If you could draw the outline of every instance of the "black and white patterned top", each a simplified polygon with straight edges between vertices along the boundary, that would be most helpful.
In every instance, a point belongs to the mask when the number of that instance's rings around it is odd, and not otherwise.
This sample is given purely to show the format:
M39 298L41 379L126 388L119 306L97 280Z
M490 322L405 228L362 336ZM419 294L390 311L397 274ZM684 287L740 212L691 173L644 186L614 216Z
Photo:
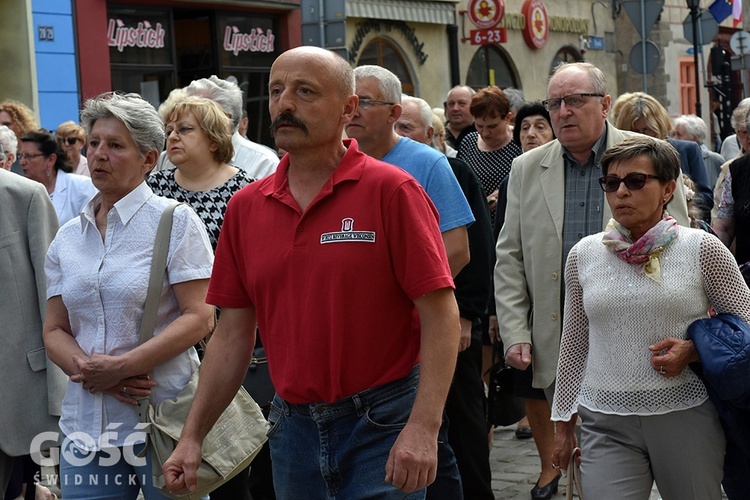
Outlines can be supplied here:
M479 136L478 132L471 132L461 142L457 157L465 161L475 172L479 178L486 197L497 189L501 181L509 174L513 159L522 154L520 146L512 140L501 148L490 152L480 150L477 144Z
M215 251L228 202L232 195L254 180L244 170L239 169L237 173L222 185L207 191L189 191L178 185L174 178L175 170L165 170L157 172L147 178L147 182L155 194L176 200L187 204L193 208L205 225L207 230L212 247Z

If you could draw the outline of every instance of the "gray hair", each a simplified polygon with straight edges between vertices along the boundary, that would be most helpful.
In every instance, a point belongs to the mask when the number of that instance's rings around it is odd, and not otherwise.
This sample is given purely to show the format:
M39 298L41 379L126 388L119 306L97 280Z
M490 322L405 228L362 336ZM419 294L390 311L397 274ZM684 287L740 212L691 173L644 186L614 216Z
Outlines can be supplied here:
M15 155L17 154L18 146L18 140L14 132L7 126L1 125L0 128L0 143L5 152Z
M603 72L598 68L592 64L587 62L573 62L569 63L561 63L555 68L548 82L548 90L549 88L549 84L556 75L570 68L579 68L588 74L594 93L600 94L605 96L609 94L606 78Z
M750 108L750 97L742 99L740 102L735 109L734 109L730 118L730 123L734 131L744 129L747 122L747 115Z
M503 91L510 102L511 111L515 114L526 103L524 94L521 90L511 87L503 89Z
M386 101L400 104L402 92L402 87L401 82L395 74L388 70L382 67L374 65L365 65L354 68L354 73L355 81L362 79L372 78L377 80L380 91Z
M218 103L228 115L231 115L232 133L236 130L242 118L243 100L242 90L235 83L218 78L215 74L210 77L194 80L189 86L185 88L187 95L193 95L209 99Z
M701 145L705 143L708 135L708 129L704 121L695 115L681 115L673 119L673 125L675 128L679 125L685 129L686 134L694 138L694 141Z
M434 115L428 103L424 100L420 98L415 97L406 95L401 95L401 104L409 103L413 103L417 106L419 113L420 118L424 127L426 132L432 125Z
M462 89L464 90L468 90L470 94L471 98L472 97L476 94L476 90L471 87L467 85L457 85L452 88L449 91L446 96L446 100L454 90Z
M163 150L165 139L164 125L155 108L138 94L132 93L123 94L111 92L107 92L88 100L84 105L81 117L86 132L89 136L95 123L98 119L114 118L121 122L126 127L137 147L142 158L151 150L156 150L158 154Z

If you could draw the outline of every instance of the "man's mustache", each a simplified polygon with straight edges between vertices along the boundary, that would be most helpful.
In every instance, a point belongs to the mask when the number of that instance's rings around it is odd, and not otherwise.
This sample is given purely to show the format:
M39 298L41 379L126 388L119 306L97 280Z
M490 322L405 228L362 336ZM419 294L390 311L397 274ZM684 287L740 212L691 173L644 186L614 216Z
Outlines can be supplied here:
M270 129L272 136L280 126L285 125L291 125L299 128L306 134L308 133L308 129L305 123L298 118L294 115L290 113L282 113L275 118L271 125Z

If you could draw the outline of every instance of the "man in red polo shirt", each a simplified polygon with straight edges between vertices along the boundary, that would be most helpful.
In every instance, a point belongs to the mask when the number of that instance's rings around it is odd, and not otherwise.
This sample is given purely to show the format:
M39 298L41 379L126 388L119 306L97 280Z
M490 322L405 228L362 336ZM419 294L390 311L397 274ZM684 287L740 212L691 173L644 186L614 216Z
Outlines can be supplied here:
M168 487L178 493L195 487L201 441L239 387L251 357L256 322L261 330L277 395L271 407L269 438L276 494L279 499L320 498L424 498L425 487L435 479L438 430L456 359L460 330L452 280L434 206L416 181L400 169L359 153L355 140L341 140L343 128L358 108L350 64L332 52L313 47L301 47L283 53L271 68L269 108L277 145L288 152L275 174L251 184L233 197L226 212L207 301L222 308L221 320L207 350L201 372L201 383L177 449L164 467Z

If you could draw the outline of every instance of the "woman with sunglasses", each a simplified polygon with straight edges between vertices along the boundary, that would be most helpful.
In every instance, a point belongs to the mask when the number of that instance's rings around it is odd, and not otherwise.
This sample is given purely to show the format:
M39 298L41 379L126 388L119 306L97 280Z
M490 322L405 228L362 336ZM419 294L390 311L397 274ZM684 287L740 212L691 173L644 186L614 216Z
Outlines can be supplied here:
M90 177L90 173L88 167L87 158L81 154L81 150L85 146L86 140L85 130L79 125L72 121L66 121L59 125L55 132L57 138L65 151L76 174Z
M704 384L687 364L700 360L691 341L686 339L687 326L705 316L712 305L718 313L733 313L750 322L750 293L731 255L718 238L703 231L679 226L665 210L675 191L681 171L678 153L668 143L643 136L629 139L608 149L600 160L603 176L600 181L613 215L605 231L582 239L569 253L565 273L565 313L552 416L556 429L552 466L564 472L576 444L575 429L576 415L581 416L581 472L584 498L649 498L654 480L663 499L700 500L721 499L725 440L716 410L709 401Z
M98 192L90 178L72 173L72 168L68 161L68 157L54 135L46 130L40 129L29 132L22 136L19 157L21 166L25 176L44 185L55 207L61 227L70 220L78 217L88 201Z

